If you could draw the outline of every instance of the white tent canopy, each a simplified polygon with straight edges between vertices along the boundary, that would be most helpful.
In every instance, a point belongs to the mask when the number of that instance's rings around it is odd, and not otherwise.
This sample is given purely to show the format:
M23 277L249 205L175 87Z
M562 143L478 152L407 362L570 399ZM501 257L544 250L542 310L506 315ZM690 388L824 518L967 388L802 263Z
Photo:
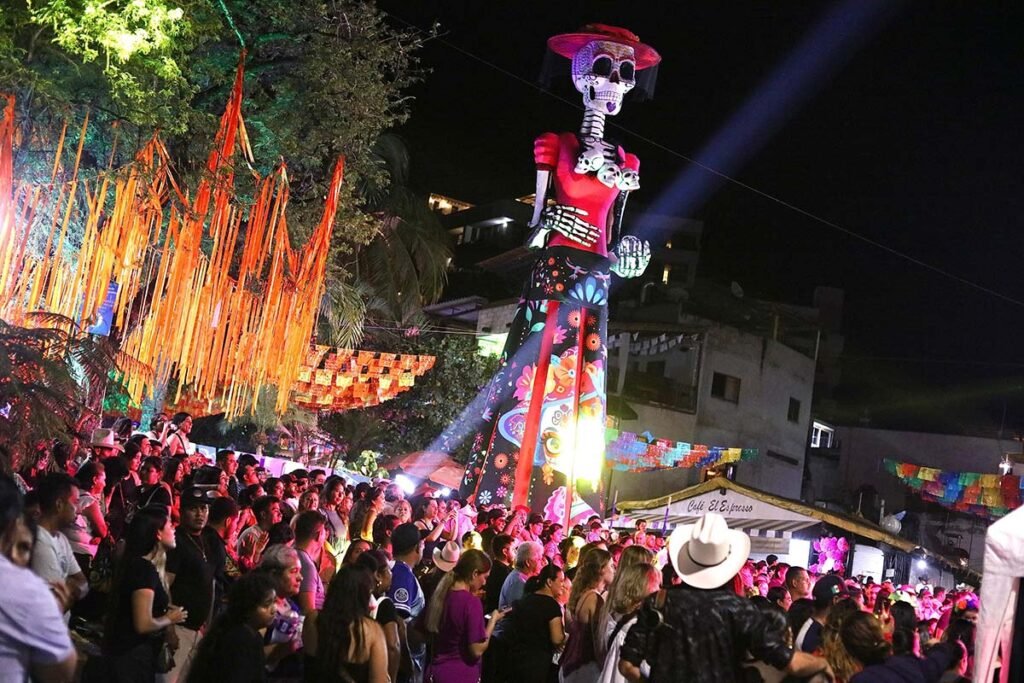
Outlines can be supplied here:
M1010 674L1011 650L1014 630L1015 616L1024 568L1024 506L1010 513L990 526L986 535L984 562L984 580L982 584L980 600L979 626L976 634L974 683L991 683L997 664L1002 661L998 683L1008 683Z

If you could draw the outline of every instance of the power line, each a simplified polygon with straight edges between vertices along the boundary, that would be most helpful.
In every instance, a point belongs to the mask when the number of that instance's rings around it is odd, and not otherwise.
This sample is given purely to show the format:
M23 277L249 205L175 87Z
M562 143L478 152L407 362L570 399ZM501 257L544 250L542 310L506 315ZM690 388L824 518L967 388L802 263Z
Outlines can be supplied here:
M1024 363L1005 361L987 361L975 359L937 358L895 356L845 356L839 356L840 361L861 362L906 363L954 365L968 365L1013 368L1024 368Z
M1024 301L963 277L953 272L927 262L825 218L811 211L802 208L771 193L752 186L700 161L618 123L608 123L613 127L662 151L694 165L703 170L739 187L812 220L912 263L920 267L1017 306L1024 308ZM430 39L436 40L448 47L537 91L579 110L579 103L559 95L522 76L500 66L439 36L431 35ZM390 12L385 13L422 34L429 34L414 24Z

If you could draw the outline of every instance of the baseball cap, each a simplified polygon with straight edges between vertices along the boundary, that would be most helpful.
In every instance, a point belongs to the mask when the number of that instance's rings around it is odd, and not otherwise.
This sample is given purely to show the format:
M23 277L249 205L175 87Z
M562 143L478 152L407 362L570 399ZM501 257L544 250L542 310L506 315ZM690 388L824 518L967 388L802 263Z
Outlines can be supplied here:
M813 599L816 607L823 607L831 603L834 598L848 596L848 592L844 580L836 575L828 575L819 579L815 584L812 590Z
M402 524L395 528L391 535L391 542L393 555L401 555L415 548L419 543L421 539L420 531L415 524L411 523Z

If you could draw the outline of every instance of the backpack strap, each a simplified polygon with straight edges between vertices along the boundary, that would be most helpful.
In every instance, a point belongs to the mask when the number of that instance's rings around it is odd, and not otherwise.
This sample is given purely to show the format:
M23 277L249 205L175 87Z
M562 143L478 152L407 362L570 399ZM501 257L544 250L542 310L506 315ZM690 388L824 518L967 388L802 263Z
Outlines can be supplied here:
M637 617L638 611L636 610L623 616L617 623L613 631L607 640L606 651L610 650L612 644L617 636L625 626L629 622Z

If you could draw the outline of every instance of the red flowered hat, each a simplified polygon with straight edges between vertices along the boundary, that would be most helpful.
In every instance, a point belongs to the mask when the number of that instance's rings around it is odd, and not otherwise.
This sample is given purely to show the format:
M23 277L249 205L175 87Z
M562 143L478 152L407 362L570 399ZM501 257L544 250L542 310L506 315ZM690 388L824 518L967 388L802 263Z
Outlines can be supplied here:
M557 54L571 60L581 48L592 41L599 40L613 42L628 46L634 49L636 70L639 71L656 65L661 61L661 57L652 47L641 42L638 36L627 29L601 24L587 24L579 32L556 35L548 39L548 47Z

